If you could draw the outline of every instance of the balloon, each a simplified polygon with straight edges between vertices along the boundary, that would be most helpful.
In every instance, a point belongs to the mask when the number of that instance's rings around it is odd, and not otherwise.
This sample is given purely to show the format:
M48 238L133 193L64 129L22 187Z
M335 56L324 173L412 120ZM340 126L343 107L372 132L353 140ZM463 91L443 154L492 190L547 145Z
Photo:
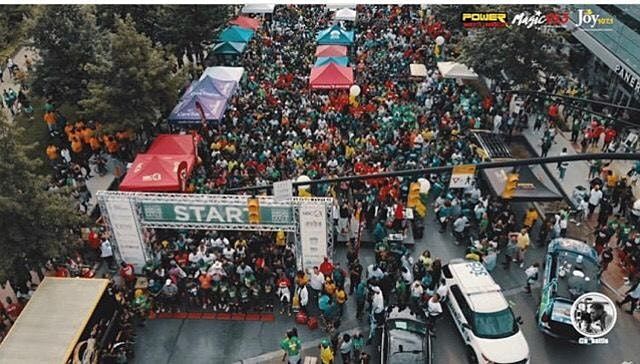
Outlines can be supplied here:
M312 179L305 175L300 175L296 180L296 182L307 182L312 181L310 180ZM306 190L311 186L309 185L305 185L303 186L298 186L298 191L301 192Z
M436 44L441 45L443 45L445 42L445 38L442 36L438 36L435 40Z
M350 96L352 96L357 97L361 92L361 88L357 85L352 85L350 88Z

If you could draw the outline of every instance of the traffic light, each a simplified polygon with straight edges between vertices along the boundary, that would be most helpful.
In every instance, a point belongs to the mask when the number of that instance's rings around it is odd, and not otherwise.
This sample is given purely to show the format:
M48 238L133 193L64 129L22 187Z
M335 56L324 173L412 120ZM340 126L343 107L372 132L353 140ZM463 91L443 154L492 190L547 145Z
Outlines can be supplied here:
M253 198L249 198L247 201L248 215L249 223L252 224L259 224L260 222L260 210L259 199L254 197Z
M419 216L424 217L426 214L426 207L421 199L420 192L421 187L420 183L416 182L410 184L408 193L407 202L407 207L412 208Z
M507 178L504 189L502 193L502 198L505 199L509 199L513 198L514 195L518 186L519 180L519 175L516 173L508 173Z

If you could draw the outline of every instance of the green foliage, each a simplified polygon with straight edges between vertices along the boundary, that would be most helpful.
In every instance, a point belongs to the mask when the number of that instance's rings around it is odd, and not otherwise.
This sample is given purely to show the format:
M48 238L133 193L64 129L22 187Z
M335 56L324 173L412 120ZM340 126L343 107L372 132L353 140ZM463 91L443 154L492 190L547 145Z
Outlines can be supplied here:
M457 60L466 64L481 74L495 80L502 80L501 70L505 72L508 77L517 85L534 86L537 81L539 71L556 73L565 69L567 65L566 59L558 54L555 50L561 42L561 36L554 32L545 32L539 29L513 25L507 28L497 29L480 29L469 32L469 36L464 38L460 47L461 53ZM546 12L541 6L514 6L509 8L511 15L526 11L531 13L535 10Z
M0 65L4 66L5 59L12 56L23 40L27 23L26 19L31 15L32 7L27 5L0 5Z
M158 5L154 6L134 5L105 5L96 7L99 25L106 28L115 29L116 19L131 16L138 31L151 39L154 43L158 43L166 47L179 59L186 51L198 53L204 50L201 43L204 41L209 42L213 41L221 26L225 24L230 14L230 6L222 5Z
M156 122L176 104L180 87L184 84L186 78L183 73L173 74L172 69L176 61L174 57L167 54L162 48L153 45L150 39L137 31L131 17L124 20L117 18L114 32L107 35L104 43L98 44L98 51L95 61L85 66L91 80L87 86L88 96L79 102L84 109L83 113L86 117L103 122L107 128L114 130L131 127L135 129L144 122Z
M88 76L84 67L85 63L94 61L96 44L101 36L98 31L92 6L76 5L46 5L34 23L31 34L39 50L41 61L36 64L33 88L40 96L53 96L74 103L82 98L87 82Z
M29 158L27 154L30 148L19 142L21 130L9 124L4 120L0 120L0 232L0 281L10 278L16 278L16 274L23 271L24 262L27 261L34 265L41 264L50 258L66 254L73 247L79 236L77 228L87 220L74 209L75 204L67 192L51 192L46 190L46 179L35 173L40 162Z

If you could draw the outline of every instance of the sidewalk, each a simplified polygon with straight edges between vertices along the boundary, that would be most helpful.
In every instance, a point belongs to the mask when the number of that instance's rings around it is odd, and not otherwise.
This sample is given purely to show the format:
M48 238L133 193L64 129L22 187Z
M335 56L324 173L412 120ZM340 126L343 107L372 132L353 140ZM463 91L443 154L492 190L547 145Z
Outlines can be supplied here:
M547 164L549 172L559 183L567 197L571 197L572 193L576 186L588 187L589 182L587 178L589 173L589 163L586 161L576 161L570 163L569 169L567 168L564 179L560 181L559 172L555 164ZM628 288L625 284L624 277L626 277L626 273L621 267L616 253L615 258L610 264L606 272L604 272L601 278L602 284L613 292L622 297ZM578 227L574 224L570 224L569 229L569 235L583 240L592 245L594 237L591 233L595 228L595 224L596 214L592 218ZM576 149L578 146L571 143L570 137L559 131L549 152L549 156L559 156L563 148L567 148L567 155L573 155L580 154ZM539 155L541 152L541 141L542 133L535 134L532 128L527 128L522 133L534 148ZM629 167L625 171L621 165L620 170L613 168L617 174L626 173Z
M38 56L31 47L24 46L20 48L16 54L12 58L15 64L22 70L26 70L25 59L25 55L28 55L31 59L34 64L38 58ZM0 92L1 92L10 88L17 92L21 89L19 84L17 83L10 77L6 64L3 70L2 82L0 84ZM4 107L3 107L1 111L5 113L8 121L12 122L14 118L8 108Z

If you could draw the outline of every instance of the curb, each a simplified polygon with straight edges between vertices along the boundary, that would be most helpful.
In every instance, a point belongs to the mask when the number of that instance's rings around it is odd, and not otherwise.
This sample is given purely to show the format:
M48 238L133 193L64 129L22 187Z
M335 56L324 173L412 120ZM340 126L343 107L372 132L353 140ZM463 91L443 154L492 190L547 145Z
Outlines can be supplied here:
M279 361L283 356L283 350L278 350L276 351L268 352L255 357L249 358L234 362L233 364L259 364L278 359ZM309 342L303 343L301 353L307 350L311 349L316 348L320 345L322 338L316 339ZM354 328L343 331L340 331L340 333L346 333L353 334L358 331L364 331ZM313 355L311 356L315 357L318 355Z

